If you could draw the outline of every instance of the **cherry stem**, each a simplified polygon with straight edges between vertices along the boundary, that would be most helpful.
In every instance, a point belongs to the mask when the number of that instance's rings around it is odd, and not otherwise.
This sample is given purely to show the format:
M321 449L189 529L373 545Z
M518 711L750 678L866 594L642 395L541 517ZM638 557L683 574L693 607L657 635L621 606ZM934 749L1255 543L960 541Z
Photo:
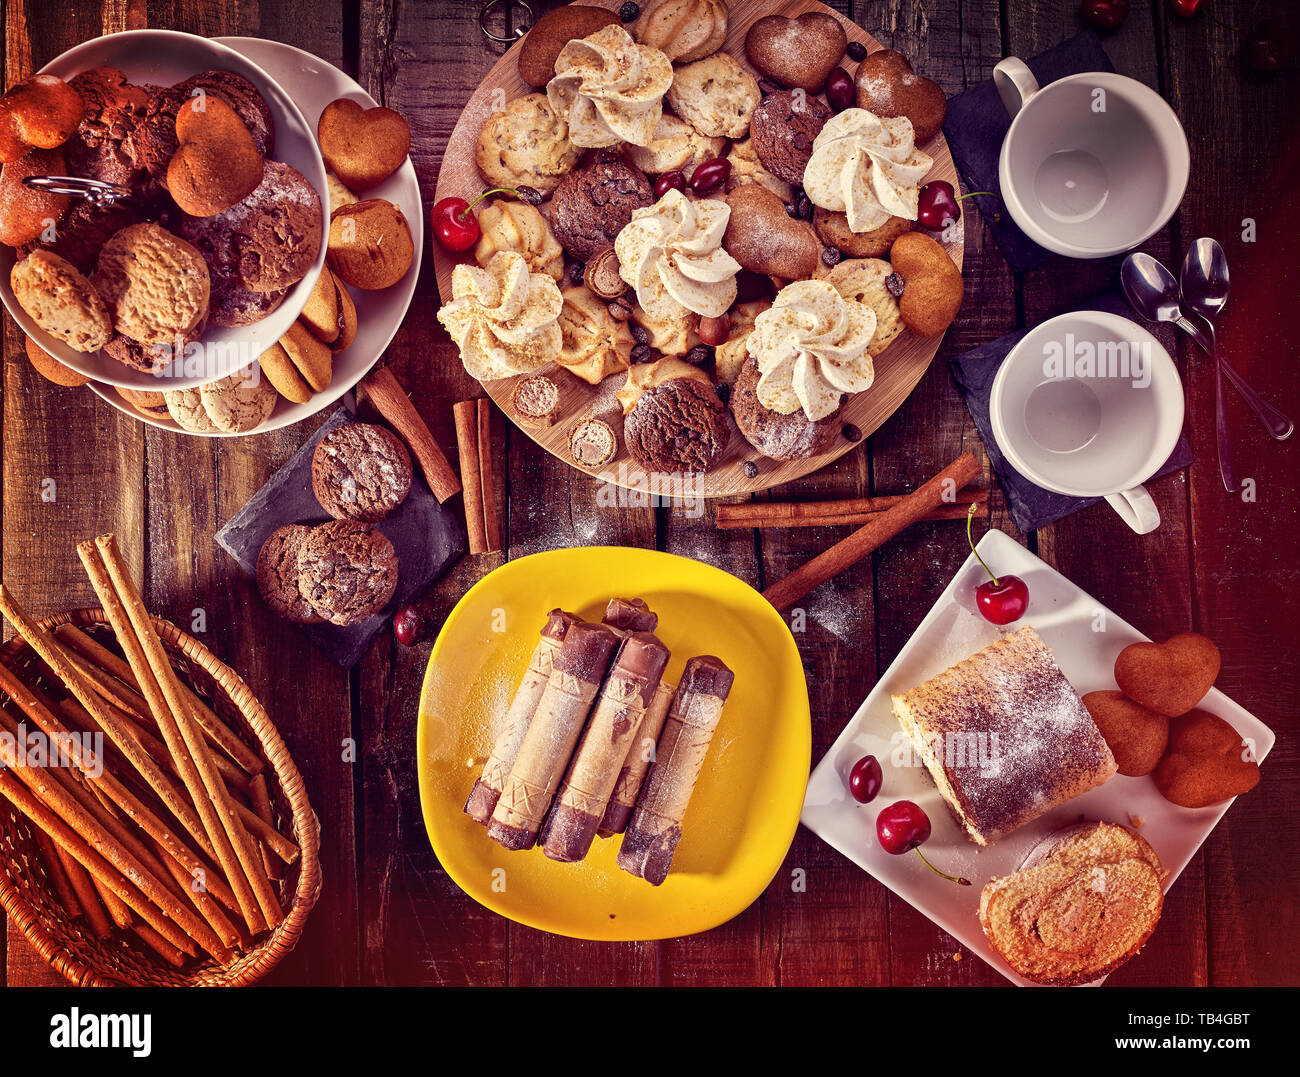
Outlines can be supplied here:
M457 220L463 222L467 220L475 207L486 198L495 194L509 194L517 197L518 193L515 189L505 188L496 188L483 191L473 202L468 204L464 210L455 215Z
M955 200L959 202L967 198L981 196L998 197L994 192L986 191L977 191L975 192L968 192L956 198Z
M968 541L973 554L991 578L995 587L998 586L998 578L988 567L976 550L971 531L973 517L978 507L977 504L972 503L969 508L967 517L966 526Z
M946 874L938 869L928 861L921 851L919 847L915 847L915 851L925 865L933 872L943 878L963 886L971 886L970 880L964 878Z

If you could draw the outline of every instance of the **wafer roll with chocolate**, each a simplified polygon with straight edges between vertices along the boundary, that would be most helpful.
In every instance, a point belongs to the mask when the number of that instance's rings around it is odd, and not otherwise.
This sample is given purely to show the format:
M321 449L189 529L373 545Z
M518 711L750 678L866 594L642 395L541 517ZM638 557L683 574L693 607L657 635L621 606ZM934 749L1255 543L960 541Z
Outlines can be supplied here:
M551 859L568 862L581 861L588 852L631 743L652 700L669 658L669 649L650 632L635 632L624 638L597 697L593 711L540 834L544 854Z
M630 599L614 598L609 600L602 622L621 634L636 632L655 632L658 622L658 616L648 606L644 600L638 597Z
M669 873L676 846L681 838L683 820L735 676L716 656L699 656L687 662L659 741L655 760L646 779L617 856L618 866L659 886Z
M495 808L505 782L517 758L526 733L550 677L554 659L570 626L581 620L576 615L557 609L551 611L506 715L503 727L495 741L490 755L466 802L464 812L482 824L487 825Z
M488 835L508 849L515 850L531 847L564 773L620 638L607 626L578 622L570 626L553 661L552 671L490 820Z
M597 832L602 837L610 837L624 831L655 755L655 750L675 694L675 686L661 680L636 732L631 738L627 753Z

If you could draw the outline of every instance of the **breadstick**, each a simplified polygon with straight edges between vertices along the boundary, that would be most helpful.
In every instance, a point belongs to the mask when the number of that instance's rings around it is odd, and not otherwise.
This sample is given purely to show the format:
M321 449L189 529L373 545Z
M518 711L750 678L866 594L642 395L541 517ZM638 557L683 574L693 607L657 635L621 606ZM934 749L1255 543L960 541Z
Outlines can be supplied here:
M582 860L588 852L629 749L669 659L669 649L648 631L626 635L600 690L590 718L540 835L546 857L568 863Z
M60 863L66 874L77 898L78 904L85 914L87 925L93 935L99 939L106 939L112 932L113 926L90 876L82 865L66 851L56 844L55 846Z
M557 609L551 611L519 685L506 714L502 730L498 735L480 777L476 780L463 810L480 824L488 825L507 778L517 758L525 736L551 673L553 661L570 626L580 620L576 615Z
M488 829L489 836L510 850L524 849L532 845L574 749L619 637L609 627L578 622L569 627L553 663L553 668L515 762L504 785Z
M623 832L634 807L645 777L654 759L655 750L675 692L675 686L662 680L656 689L654 697L628 747L628 751L597 832L602 837L609 837Z
M643 787L616 859L619 867L658 886L665 880L682 833L681 825L735 676L718 657L703 656L690 659L682 676L657 749L656 758Z
M33 828L33 837L41 855L41 859L49 877L55 893L70 919L76 919L84 916L84 911L69 878L68 874L60 858L58 850L50 838L41 830Z

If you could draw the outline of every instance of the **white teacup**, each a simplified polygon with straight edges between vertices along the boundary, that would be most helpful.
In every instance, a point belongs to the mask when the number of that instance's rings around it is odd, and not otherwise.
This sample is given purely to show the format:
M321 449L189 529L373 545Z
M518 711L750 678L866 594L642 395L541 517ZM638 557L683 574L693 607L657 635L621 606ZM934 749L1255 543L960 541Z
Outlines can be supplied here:
M1107 312L1086 311L1064 314L1044 322L1027 334L1005 358L993 382L989 414L997 445L1014 468L1040 487L1076 497L1104 497L1135 533L1146 534L1160 525L1159 512L1143 484L1170 458L1178 439L1184 416L1183 386L1173 361L1155 337L1136 323Z
M1100 258L1135 248L1165 225L1181 202L1189 177L1190 158L1187 140L1177 116L1161 96L1138 81L1109 72L1088 72L1062 78L1041 88L1023 61L1013 57L1002 60L994 69L994 82L1013 121L1004 140L999 159L999 180L1006 209L1029 238L1051 251L1074 258Z

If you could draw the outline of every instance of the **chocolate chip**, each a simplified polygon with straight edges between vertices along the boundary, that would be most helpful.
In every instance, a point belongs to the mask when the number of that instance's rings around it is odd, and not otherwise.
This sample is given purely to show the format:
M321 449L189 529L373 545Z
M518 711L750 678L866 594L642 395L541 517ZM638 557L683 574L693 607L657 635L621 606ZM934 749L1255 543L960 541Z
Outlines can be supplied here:
M888 275L885 280L885 285L890 294L896 298L901 297L904 291L905 284L903 278L896 272Z
M638 4L629 0L629 2L624 3L619 10L619 16L622 23L629 23L633 22L640 16L641 10Z
M693 347L683 355L683 360L693 365L700 366L710 361L713 357L713 349L705 344L700 344Z
M603 206L609 203L610 194L604 185L595 185L589 191L589 197L592 203L596 206Z
M850 41L847 45L846 51L848 56L855 61L859 62L865 58L867 54L867 49L861 42L855 41Z
M537 206L543 199L542 193L534 187L525 185L521 185L515 189L517 196L521 202L531 206Z
M792 218L798 218L799 212L797 202L793 202L785 204L785 209L788 216Z
M631 328L631 334L636 344L648 344L650 336L649 331L643 326L635 324Z
M728 403L731 395L731 386L723 381L715 387L715 392L719 400L724 404Z
M626 297L620 297L611 301L607 305L608 312L615 320L622 321L626 321L631 317L632 311L632 305Z
M833 247L825 247L821 253L821 261L828 267L833 267L840 261L842 256L840 251Z
M798 200L797 204L799 216L806 220L811 220L813 216L813 206L806 194L800 194Z
M752 479L758 476L759 470L758 466L753 460L746 460L743 465L743 469L746 477Z
M807 151L811 149L812 145L812 141L805 131L799 130L794 133L792 140L794 147L801 151Z
M585 273L585 263L579 262L574 262L569 265L568 274L569 280L574 284L582 284Z
M847 422L842 429L842 434L845 439L854 443L861 441L863 436L860 428L853 424Z

